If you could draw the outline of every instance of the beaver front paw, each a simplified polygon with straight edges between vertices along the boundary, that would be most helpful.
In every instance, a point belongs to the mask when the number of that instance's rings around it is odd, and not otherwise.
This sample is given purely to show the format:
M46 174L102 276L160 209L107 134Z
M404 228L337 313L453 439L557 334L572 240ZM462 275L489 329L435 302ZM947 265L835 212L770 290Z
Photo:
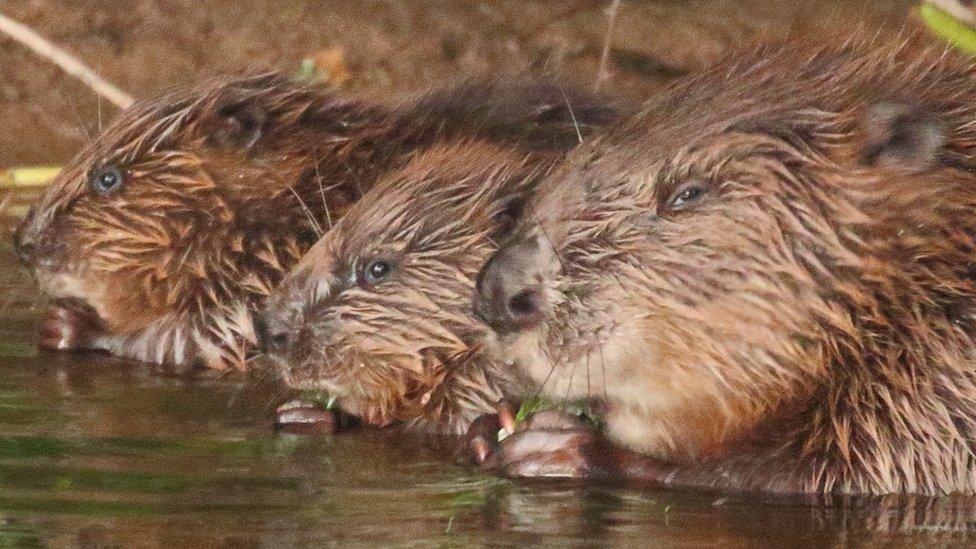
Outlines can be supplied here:
M487 470L507 477L538 478L543 477L566 478L597 478L606 476L599 458L601 439L593 429L587 426L547 428L536 424L547 424L558 418L550 417L561 412L545 411L536 414L520 424L518 429L500 442L494 452L487 456L482 465Z
M669 483L676 466L615 446L589 422L578 416L558 410L548 410L537 412L515 425L513 408L504 402L499 405L498 413L481 416L472 425L463 442L463 451L486 471L503 476L523 478L560 478L636 482L642 485L662 486Z
M42 320L39 344L41 348L64 351L95 350L94 341L100 332L99 322L92 320L91 316L67 307L56 305L49 309Z
M300 399L293 399L280 406L276 410L275 427L277 431L293 434L333 434L354 427L360 423L359 419L349 415L337 409L331 410L327 409L317 402Z
M591 478L609 476L608 466L613 449L590 425L577 416L555 410L537 412L515 426L511 407L502 402L497 413L482 416L473 423L464 441L464 445L470 457L488 471L505 476L526 478L531 477ZM507 435L499 442L499 432Z

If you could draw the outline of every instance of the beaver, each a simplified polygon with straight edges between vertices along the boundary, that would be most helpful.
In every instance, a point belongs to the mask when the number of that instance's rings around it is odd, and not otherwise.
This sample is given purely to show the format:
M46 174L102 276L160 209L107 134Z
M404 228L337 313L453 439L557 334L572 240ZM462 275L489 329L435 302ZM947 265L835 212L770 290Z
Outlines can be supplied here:
M79 153L40 199L20 228L16 240L17 253L33 270L42 290L55 301L43 324L41 346L57 349L98 349L160 365L167 372L243 369L253 348L254 333L250 314L290 266L387 170L403 164L414 152L439 141L474 135L539 154L560 154L615 115L610 103L544 78L474 79L440 87L414 98L384 103L349 97L272 72L221 79L137 103Z
M496 246L491 244L511 229L532 187L557 160L478 140L437 146L419 154L403 168L389 173L356 203L324 237L312 247L267 299L264 313L258 316L262 343L286 384L296 389L328 392L344 412L356 415L368 424L385 426L395 422L410 431L434 434L463 434L474 419L494 409L497 402L512 393L520 393L523 381L513 370L487 358L480 345L486 328L470 312L475 275Z
M972 68L933 52L854 41L816 48L768 45L737 54L710 71L684 79L633 116L573 153L564 168L541 184L517 228L480 272L474 310L493 330L487 342L495 357L542 384L549 398L591 398L601 412L606 438L569 418L526 423L489 455L487 466L512 475L628 476L662 485L793 494L976 493L976 152L976 87Z

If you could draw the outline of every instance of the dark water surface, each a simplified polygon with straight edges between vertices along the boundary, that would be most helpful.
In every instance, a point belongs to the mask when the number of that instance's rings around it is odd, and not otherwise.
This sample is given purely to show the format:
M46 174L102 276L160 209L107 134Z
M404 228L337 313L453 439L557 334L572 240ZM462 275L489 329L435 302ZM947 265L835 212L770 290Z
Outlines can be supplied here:
M10 215L21 214L27 197L21 197L7 213L0 242L0 546L330 546L436 546L553 544L579 546L613 544L632 546L817 546L853 543L915 546L932 544L965 546L973 542L976 519L971 501L958 499L874 501L840 505L553 483L512 482L481 475L476 469L455 464L448 453L388 432L362 430L331 437L301 437L274 434L270 421L275 392L234 380L192 381L154 376L147 367L97 355L75 355L37 352L34 343L39 308L28 280L13 259L9 240Z

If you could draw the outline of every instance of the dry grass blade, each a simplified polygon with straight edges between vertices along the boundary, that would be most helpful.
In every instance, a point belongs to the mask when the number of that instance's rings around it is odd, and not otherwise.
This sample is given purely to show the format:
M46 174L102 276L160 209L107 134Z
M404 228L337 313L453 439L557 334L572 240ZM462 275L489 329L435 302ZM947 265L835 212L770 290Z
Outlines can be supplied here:
M55 166L39 166L35 167L28 167L16 168L4 171L0 171L0 189L12 189L43 186L48 184L60 173L60 168Z

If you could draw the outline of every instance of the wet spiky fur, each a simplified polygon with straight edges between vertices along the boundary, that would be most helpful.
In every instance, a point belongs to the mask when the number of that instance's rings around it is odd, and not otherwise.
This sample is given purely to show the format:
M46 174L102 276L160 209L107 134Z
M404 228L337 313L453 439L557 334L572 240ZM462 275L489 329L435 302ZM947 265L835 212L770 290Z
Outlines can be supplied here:
M606 403L608 433L621 444L660 459L660 483L725 489L804 493L976 493L976 73L941 55L849 43L821 49L769 48L738 55L703 75L687 79L629 121L576 153L569 168L542 184L537 201L528 205L518 244L538 252L520 276L542 294L544 321L532 329L498 336L497 349L556 397L589 396ZM915 128L877 147L873 116L900 105ZM690 207L671 199L690 184L704 190ZM911 136L924 123L932 135Z
M446 87L398 104L383 104L350 98L273 73L220 80L136 104L82 151L44 195L20 230L20 241L34 243L32 264L44 293L97 315L98 332L84 345L181 370L197 364L219 369L244 367L255 337L250 313L303 252L385 171L405 163L415 151L442 140L473 134L526 150L562 152L576 143L579 135L607 122L613 112L601 102L543 80L516 80L504 83L481 79ZM120 190L102 197L87 188L89 173L104 166L116 166L126 175Z
M292 340L287 351L276 357L285 381L294 388L329 391L343 409L379 426L402 421L412 429L430 433L461 434L478 415L491 412L500 399L515 392L520 383L512 370L487 359L477 342L484 338L483 329L469 310L476 272L494 248L493 239L504 232L531 188L553 161L550 157L530 156L482 142L472 142L429 149L399 171L391 173L351 209L335 228L312 248L269 298L267 319L270 331L289 334ZM377 257L394 265L390 276L370 285L363 270Z

